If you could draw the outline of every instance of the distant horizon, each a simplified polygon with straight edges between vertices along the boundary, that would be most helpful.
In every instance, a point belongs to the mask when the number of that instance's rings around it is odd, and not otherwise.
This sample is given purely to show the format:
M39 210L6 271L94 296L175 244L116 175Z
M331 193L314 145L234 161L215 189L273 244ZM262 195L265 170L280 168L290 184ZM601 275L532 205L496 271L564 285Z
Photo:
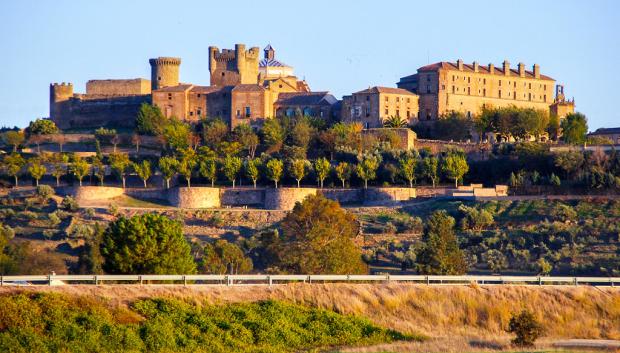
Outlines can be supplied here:
M49 116L49 84L55 82L72 82L76 93L84 92L87 80L150 78L149 58L161 56L181 57L180 81L197 85L209 85L208 45L230 50L237 42L262 49L270 43L276 51L276 59L293 67L297 76L307 81L313 91L328 91L338 98L372 86L395 87L400 77L414 74L419 67L440 61L453 62L461 58L467 65L475 61L485 66L489 63L499 66L507 59L513 69L522 61L530 71L533 64L539 64L541 72L565 86L566 98L575 98L576 110L588 116L590 129L620 127L620 113L615 106L615 83L620 81L620 71L616 67L620 53L620 25L614 15L620 13L620 4L610 1L600 1L590 4L568 1L559 6L530 1L517 5L490 6L482 2L450 2L442 6L394 1L375 6L371 1L329 3L317 0L311 4L293 4L283 1L272 1L267 9L243 1L238 6L187 1L176 5L156 1L129 3L112 1L104 5L66 1L53 3L31 4L0 4L0 45L8 55L0 69L4 84L0 86L0 126L25 126L34 119ZM437 14L424 17L421 13Z

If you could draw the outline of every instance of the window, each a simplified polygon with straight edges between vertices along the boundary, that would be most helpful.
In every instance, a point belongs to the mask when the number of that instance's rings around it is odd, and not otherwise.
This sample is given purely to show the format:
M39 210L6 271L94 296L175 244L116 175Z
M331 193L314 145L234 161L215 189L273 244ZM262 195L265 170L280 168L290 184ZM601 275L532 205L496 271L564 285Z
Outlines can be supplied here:
M397 108L396 112L396 116L399 117L400 117L400 112Z
M387 102L389 101L389 97L387 96L385 96L385 100L384 98L385 102Z
M544 86L544 90L546 90L546 83Z
M407 118L410 118L411 115L409 110L407 110L406 114Z
M513 92L513 99L516 99L516 92Z
M197 97L200 98L201 96L200 92L198 95L197 93Z
M467 83L471 83L471 77L468 77L467 81L469 82Z
M168 100L172 100L172 94L170 93L168 93Z
M236 116L239 117L240 117L241 113L241 111L240 110L236 110Z
M499 86L502 86L502 82L503 81L499 80Z
M501 98L502 96L502 92L500 89L498 92L498 97Z
M529 89L533 88L532 87L531 83L529 83Z
M370 96L368 94L366 97L366 101L369 101L370 100Z
M304 107L303 111L303 115L306 116L313 116L313 114L312 109L308 107Z
M246 106L245 109L245 117L248 118L251 116L251 110L250 106Z
M429 74L426 78L428 83L429 82L431 81L431 78Z
M530 100L532 100L532 96L530 92L528 95L529 95L528 100L532 101Z
M430 109L426 109L426 112L427 120L431 120L431 116L432 117Z
M400 102L400 97L397 96L396 98L396 102Z
M544 98L545 103L547 101L547 97L545 93Z
M517 83L518 82L514 81L513 85L516 89L516 85Z
M357 102L357 96L354 95L353 98L354 102Z
M221 76L224 77L225 75L224 71L223 73L222 71Z
M189 114L191 116L193 116L193 112L190 111Z
M470 87L468 87L467 90L467 94L470 95L471 89L470 91Z
M427 93L431 93L431 90L430 85L427 85Z
M452 92L454 95L455 91L455 87L453 84L452 88Z
M369 117L370 115L370 108L368 107L366 107L365 112L366 117Z
M455 81L455 77L453 74L452 79L453 83Z
M159 81L161 81L161 77L159 75L157 79Z
M407 98L407 103L410 103L410 98Z
M487 97L486 96L486 89L487 88L483 89L483 96Z
M388 109L385 109L385 115L388 115L389 114Z
M486 78L483 79L483 84L486 84Z
M442 90L445 90L445 85L442 85Z
M197 115L200 116L201 116L201 112L202 114L201 109L198 109L197 111Z

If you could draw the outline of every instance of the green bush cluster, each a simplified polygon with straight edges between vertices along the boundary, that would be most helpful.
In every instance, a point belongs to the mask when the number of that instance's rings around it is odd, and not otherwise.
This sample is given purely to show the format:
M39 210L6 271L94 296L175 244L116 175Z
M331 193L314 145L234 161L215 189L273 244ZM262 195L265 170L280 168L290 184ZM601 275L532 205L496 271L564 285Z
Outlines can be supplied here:
M159 299L140 300L132 303L129 309L112 308L96 300L63 296L56 294L17 294L0 298L0 351L7 352L186 352L232 353L257 352L265 353L295 352L330 346L374 344L399 340L408 340L414 337L376 326L366 319L358 317L341 315L333 312L275 301L268 301L222 305L197 305L175 300Z

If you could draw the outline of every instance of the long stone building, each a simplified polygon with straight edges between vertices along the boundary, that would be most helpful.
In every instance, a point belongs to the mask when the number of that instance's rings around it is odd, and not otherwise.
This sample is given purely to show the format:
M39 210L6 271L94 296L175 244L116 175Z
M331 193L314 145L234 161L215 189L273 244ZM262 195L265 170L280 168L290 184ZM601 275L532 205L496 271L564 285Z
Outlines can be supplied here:
M450 62L440 62L424 66L418 69L415 74L401 78L397 86L419 95L420 121L434 120L451 111L461 112L468 116L476 116L484 106L491 107L499 107L512 106L534 108L557 113L563 115L574 110L574 102L568 102L564 99L562 87L561 94L554 97L555 79L541 73L539 65L536 64L528 71L523 63L519 63L516 69L511 68L509 61L504 61L501 67L496 67L493 63L484 66L477 63L465 64L460 58L456 63Z
M74 94L72 83L50 84L50 117L61 129L76 128L90 128L102 126L134 126L137 113L142 103L149 103L159 107L166 117L174 117L189 122L195 123L206 117L220 117L232 128L240 124L260 125L264 119L278 115L302 114L330 119L337 117L338 100L328 92L311 92L307 83L294 75L292 67L275 59L275 51L270 45L265 48L262 60L258 46L248 49L242 44L237 44L234 49L209 48L210 87L179 82L181 58L161 57L148 60L151 66L151 80L141 79L119 80L94 80L87 82L85 94Z

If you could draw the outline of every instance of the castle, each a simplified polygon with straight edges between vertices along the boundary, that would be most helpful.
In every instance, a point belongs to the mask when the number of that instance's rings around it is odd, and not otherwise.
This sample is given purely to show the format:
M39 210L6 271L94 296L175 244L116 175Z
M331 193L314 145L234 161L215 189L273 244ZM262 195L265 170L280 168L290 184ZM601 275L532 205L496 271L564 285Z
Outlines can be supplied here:
M236 44L234 49L220 49L209 46L209 60L210 86L203 86L179 82L181 58L161 57L150 59L151 79L91 80L86 83L86 94L74 94L72 83L50 84L50 117L61 129L112 126L133 127L139 108L144 102L158 106L166 117L175 117L185 121L195 123L206 117L218 117L224 120L231 129L242 123L257 127L268 117L304 115L350 122L361 122L365 128L381 127L386 118L399 116L409 124L436 120L448 112L457 111L473 118L484 107L518 106L544 110L561 117L574 111L574 101L566 100L563 86L555 84L555 80L541 73L539 65L533 65L532 70L526 70L524 63L519 63L515 71L506 60L500 68L493 65L466 64L460 59L455 62L440 62L420 67L415 74L402 77L395 87L371 87L346 96L340 101L326 91L313 92L305 81L296 78L293 67L276 60L274 48L270 45L264 48L262 58L258 47L247 48L242 44Z

